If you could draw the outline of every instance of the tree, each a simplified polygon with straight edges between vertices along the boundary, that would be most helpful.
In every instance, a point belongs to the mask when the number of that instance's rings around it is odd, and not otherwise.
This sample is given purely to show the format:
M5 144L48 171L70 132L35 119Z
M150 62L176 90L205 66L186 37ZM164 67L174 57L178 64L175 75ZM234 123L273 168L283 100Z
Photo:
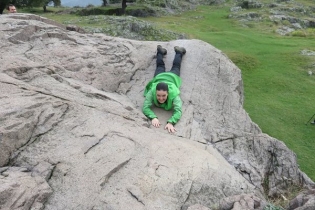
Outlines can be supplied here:
M28 5L26 6L35 7L43 7L44 12L47 12L47 6L52 3L53 3L55 7L58 6L62 5L61 4L61 0L29 0Z
M8 2L4 0L0 2L0 14L3 14L3 11L6 7L7 3Z
M45 13L46 11L47 13L47 8L46 7L51 3L53 3L55 7L58 6L62 5L61 4L61 0L46 0L44 3L43 8Z
M125 14L125 12L127 5L127 0L122 0L122 14Z
M106 7L107 5L107 0L101 0L103 1L102 6Z

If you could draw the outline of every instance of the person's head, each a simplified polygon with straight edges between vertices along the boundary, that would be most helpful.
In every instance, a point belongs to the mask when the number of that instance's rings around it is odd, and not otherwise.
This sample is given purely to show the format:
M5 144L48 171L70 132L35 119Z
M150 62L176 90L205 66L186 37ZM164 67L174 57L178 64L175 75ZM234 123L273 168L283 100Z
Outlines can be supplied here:
M163 103L167 100L168 94L168 85L166 83L162 82L161 82L157 84L156 89L156 96L159 103Z
M7 8L7 9L9 12L10 13L16 13L17 12L16 8L13 4L9 4Z

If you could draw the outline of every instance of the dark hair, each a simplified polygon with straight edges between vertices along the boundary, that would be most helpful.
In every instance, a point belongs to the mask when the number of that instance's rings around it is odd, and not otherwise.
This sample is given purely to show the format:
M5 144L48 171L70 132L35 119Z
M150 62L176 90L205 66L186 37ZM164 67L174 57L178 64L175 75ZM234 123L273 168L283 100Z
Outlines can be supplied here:
M9 4L7 7L7 10L10 10L10 7L15 6L13 4Z
M168 91L168 85L166 84L167 83L161 82L157 84L156 89L158 91L163 90L164 91Z

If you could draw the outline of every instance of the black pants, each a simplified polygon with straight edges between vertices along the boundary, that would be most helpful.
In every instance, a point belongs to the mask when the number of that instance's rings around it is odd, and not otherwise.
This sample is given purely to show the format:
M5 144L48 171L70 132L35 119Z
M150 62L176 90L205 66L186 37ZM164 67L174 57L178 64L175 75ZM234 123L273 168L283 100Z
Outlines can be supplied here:
M180 71L182 58L182 54L180 53L176 53L173 61L173 65L170 71L171 72L179 76L180 76ZM163 55L161 53L157 53L156 65L156 69L155 72L154 77L159 74L165 72L165 64L163 60Z

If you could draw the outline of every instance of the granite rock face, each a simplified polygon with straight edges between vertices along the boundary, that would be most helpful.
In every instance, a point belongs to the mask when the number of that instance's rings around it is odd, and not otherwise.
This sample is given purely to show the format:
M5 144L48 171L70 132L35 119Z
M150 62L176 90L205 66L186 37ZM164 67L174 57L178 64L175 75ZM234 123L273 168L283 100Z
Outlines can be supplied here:
M298 167L294 153L281 142L263 133L243 109L243 88L240 70L219 50L201 40L179 40L168 42L144 42L110 37L100 34L87 34L70 31L55 22L33 15L16 14L1 16L0 21L0 174L0 209L127 209L171 209L216 209L227 198L228 205L263 206L266 195L272 196L282 194L292 185L311 187L313 183ZM156 47L159 43L169 51L164 59L167 69L171 68L175 45L186 47L187 52L182 61L181 76L182 80L181 97L183 101L183 116L176 126L177 131L173 136L163 129L171 112L155 109L162 124L161 128L153 128L141 112L144 86L154 75Z

